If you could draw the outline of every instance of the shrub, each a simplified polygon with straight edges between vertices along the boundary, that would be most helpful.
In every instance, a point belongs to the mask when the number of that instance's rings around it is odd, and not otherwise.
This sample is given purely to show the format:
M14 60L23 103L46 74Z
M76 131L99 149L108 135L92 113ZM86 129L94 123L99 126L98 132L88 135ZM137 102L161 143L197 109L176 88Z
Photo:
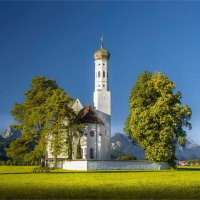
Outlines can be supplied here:
M14 165L13 164L11 160L7 160L6 163L7 167L8 166Z
M189 160L186 162L190 165L191 164L191 160Z
M30 164L32 165L30 166L32 166L36 165L35 164L34 160L33 162L32 160Z
M194 166L195 165L195 161L193 159L191 162L192 166Z
M125 155L127 156L122 156L117 158L117 160L136 160L136 157L132 155Z
M200 158L196 158L196 163L200 163Z
M39 162L37 161L35 161L35 166L39 166Z
M13 165L15 166L19 165L18 164L17 160L13 160Z

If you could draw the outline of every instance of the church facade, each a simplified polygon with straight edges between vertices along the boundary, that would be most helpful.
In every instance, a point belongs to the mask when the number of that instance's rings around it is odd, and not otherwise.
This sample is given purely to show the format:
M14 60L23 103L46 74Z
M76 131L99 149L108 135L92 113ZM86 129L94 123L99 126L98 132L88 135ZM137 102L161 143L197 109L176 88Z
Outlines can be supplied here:
M94 106L88 105L84 107L81 103L79 99L77 99L69 106L77 113L79 121L85 124L82 136L79 138L74 137L72 144L72 159L76 160L77 149L77 145L80 138L82 160L110 160L110 148L111 126L111 93L109 89L109 63L110 53L104 49L103 43L103 39L101 43L100 49L95 52L94 55L95 71L94 69L95 78L94 91L93 98ZM53 155L52 157L49 147L47 150L46 160L50 163L53 162ZM67 151L57 157L59 164L59 160L62 161L66 160L68 158Z

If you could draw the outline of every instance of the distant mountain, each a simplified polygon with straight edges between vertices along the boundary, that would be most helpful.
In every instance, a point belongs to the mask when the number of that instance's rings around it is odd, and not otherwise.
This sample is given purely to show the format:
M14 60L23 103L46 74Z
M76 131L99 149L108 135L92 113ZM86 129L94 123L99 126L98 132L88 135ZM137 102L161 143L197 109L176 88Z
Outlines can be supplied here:
M191 138L187 138L185 146L183 147L177 144L176 153L176 157L179 159L179 157L183 157L183 158L179 160L188 160L196 159L198 156L200 159L200 145L196 144Z
M0 141L2 141L14 139L21 136L22 132L21 134L21 131L16 131L8 126L5 130L4 132L0 132Z
M122 154L127 155L133 155L140 159L145 159L145 154L143 149L142 149L138 146L133 146L130 139L125 135L120 133L115 133L111 138L111 154L114 155L118 154L118 155ZM181 147L181 146L177 144L176 152L175 155L178 160L190 160L195 159L198 157L200 157L200 145L196 144L191 138L187 138L185 147ZM111 157L114 158L114 156Z
M115 133L111 138L111 153L120 152L118 153L122 152L125 155L133 155L140 159L145 159L145 157L144 150L142 149L138 146L133 146L130 139L125 135L120 133Z

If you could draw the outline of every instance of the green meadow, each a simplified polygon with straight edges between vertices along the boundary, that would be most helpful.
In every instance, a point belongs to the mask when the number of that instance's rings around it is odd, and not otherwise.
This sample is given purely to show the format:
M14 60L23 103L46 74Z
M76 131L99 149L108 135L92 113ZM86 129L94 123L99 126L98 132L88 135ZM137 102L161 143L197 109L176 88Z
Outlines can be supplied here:
M173 171L141 171L137 170L127 171L119 171L115 170L109 171L68 171L61 169L52 170L51 172L42 172L32 173L33 167L29 166L0 166L0 199L200 199L200 167L183 167Z

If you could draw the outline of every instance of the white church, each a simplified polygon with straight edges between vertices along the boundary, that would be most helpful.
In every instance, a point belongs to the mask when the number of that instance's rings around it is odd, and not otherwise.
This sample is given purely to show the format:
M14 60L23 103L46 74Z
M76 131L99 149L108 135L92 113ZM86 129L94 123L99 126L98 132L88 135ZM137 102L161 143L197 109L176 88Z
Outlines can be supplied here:
M81 145L81 150L82 160L110 160L110 148L111 126L111 93L109 89L109 63L110 53L104 49L103 44L103 38L101 44L99 51L98 49L94 54L95 64L95 87L93 99L94 103L94 107L90 105L83 107L79 99L77 99L69 106L77 113L79 121L86 125L83 129L83 135L80 139ZM73 152L72 156L73 160L76 160L77 146L79 138L73 138ZM53 161L53 156L48 148L46 159L49 162ZM67 150L66 153L58 156L58 162L67 159Z
M80 139L81 147L81 151L82 159L76 159L77 150L78 138L73 138L72 147L72 160L68 160L67 149L65 153L57 157L57 161L58 167L69 170L90 170L125 169L169 169L168 163L161 163L157 164L150 162L118 161L110 159L111 153L111 146L110 142L111 134L111 93L109 89L109 63L110 53L104 49L103 42L103 37L102 39L100 49L94 53L95 73L95 88L93 98L94 106L88 105L84 108L78 98L69 106L77 113L79 121L85 124L82 137ZM46 160L49 166L53 166L53 156L48 147L47 151Z

